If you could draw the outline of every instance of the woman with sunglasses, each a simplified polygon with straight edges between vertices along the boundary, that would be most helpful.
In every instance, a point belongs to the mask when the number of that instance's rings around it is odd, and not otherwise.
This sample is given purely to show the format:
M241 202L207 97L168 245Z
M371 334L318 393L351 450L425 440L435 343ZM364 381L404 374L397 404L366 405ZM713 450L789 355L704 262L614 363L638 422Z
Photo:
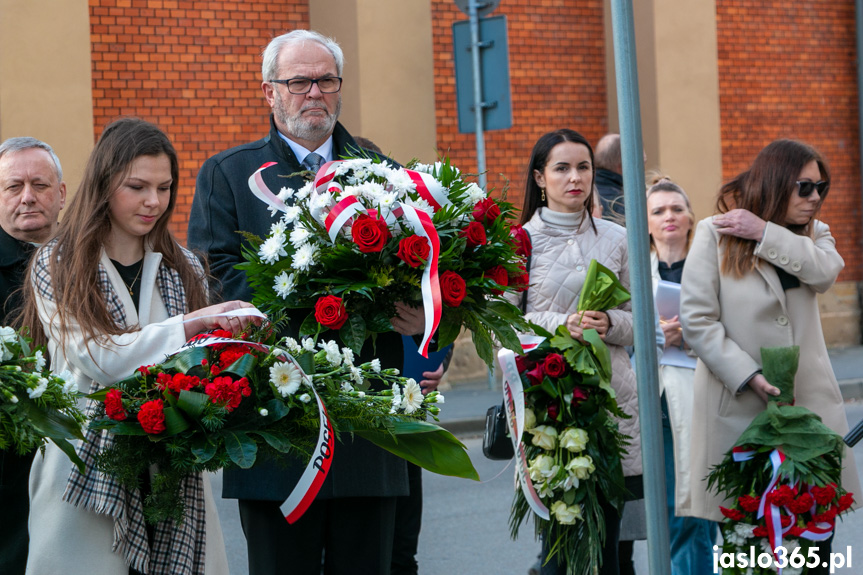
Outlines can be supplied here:
M848 431L843 402L824 343L816 296L830 288L845 265L827 225L816 218L830 187L830 172L823 157L810 146L793 140L775 140L758 154L751 167L724 185L719 192L716 216L699 222L683 273L681 293L681 320L684 338L699 358L695 374L693 420L691 440L691 496L684 514L719 521L723 519L719 509L724 499L707 489L705 478L713 466L719 463L754 417L764 410L768 396L780 394L761 374L760 348L797 345L800 349L799 367L795 380L795 404L809 408L840 435ZM852 452L846 449L842 476L843 486L853 493L861 492ZM830 551L828 541L820 543L820 552Z

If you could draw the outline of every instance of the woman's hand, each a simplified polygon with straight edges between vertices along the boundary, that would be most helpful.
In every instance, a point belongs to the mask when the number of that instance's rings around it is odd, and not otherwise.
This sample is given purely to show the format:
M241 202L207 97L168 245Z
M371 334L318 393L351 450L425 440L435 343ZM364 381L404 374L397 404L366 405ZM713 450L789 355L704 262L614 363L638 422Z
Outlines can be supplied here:
M390 321L395 331L403 335L410 336L424 333L425 324L425 316L423 307L412 307L402 302L395 302L396 314Z
M748 210L742 209L734 209L726 213L714 216L712 224L717 228L717 232L724 235L729 235L757 241L761 241L766 225L765 221Z
M251 303L235 300L206 307L184 315L184 320L197 320L184 324L186 340L197 334L214 329L223 329L233 334L237 334L243 331L250 322L260 326L262 320L260 317L250 316L235 316L205 317L241 309L254 308Z
M770 384L762 374L757 374L748 382L748 386L766 403L768 402L768 396L776 396L780 395L780 390L774 386Z
M584 330L589 329L595 329L602 340L604 340L610 326L610 321L607 314L601 311L589 311L577 312L570 315L566 320L565 324L571 335L580 342L584 343L582 336Z
M679 320L679 316L675 316L668 320L660 318L660 326L663 332L665 339L665 348L674 347L680 347L683 342L681 325Z
M423 396L433 391L437 390L444 372L443 364L440 364L438 368L434 371L427 371L422 374L423 378L419 383Z

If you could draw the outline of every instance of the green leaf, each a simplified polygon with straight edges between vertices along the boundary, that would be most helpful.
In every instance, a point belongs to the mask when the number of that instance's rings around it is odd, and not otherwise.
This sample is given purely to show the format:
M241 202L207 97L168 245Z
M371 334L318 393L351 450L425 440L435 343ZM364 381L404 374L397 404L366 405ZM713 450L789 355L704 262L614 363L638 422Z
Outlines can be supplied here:
M443 475L471 479L479 481L479 476L472 464L463 444L449 432L434 424L422 421L407 421L399 420L394 423L393 435L384 431L372 430L353 430L356 434L399 457L418 465L429 471Z
M306 374L310 377L315 374L315 362L313 353L302 353L295 358L298 364Z
M167 371L176 370L185 374L191 369L195 367L200 367L202 360L209 358L209 350L205 347L192 347L182 351L169 358L162 366L163 371Z
M366 325L364 320L360 314L351 314L343 326L339 329L339 335L343 343L349 347L355 354L360 355L366 335Z
M179 409L172 407L164 407L165 424L166 428L162 435L165 436L174 436L189 428L190 426L189 422L183 417L182 413Z
M286 453L290 451L292 444L290 440L286 437L263 431L255 431L253 432L261 437L274 449L282 453Z
M462 324L460 320L454 321L447 321L447 314L444 314L439 325L437 335L438 347L442 348L454 342L459 335L461 330Z
M299 337L315 337L321 331L322 327L317 321L313 310L303 321L299 329Z
M104 419L92 420L89 424L89 429L106 429L113 434L121 436L146 436L148 435L137 421L116 421L106 418Z
M232 462L242 469L249 469L254 465L257 451L257 446L254 441L246 433L226 431L223 433L225 440L226 450Z
M206 437L196 437L196 440L192 441L191 452L196 458L196 463L205 463L211 460L215 455L217 451L217 445L208 441Z
M597 331L593 329L583 330L582 338L589 344L594 356L598 362L598 366L601 371L601 375L604 381L610 382L612 373L610 353L606 345L599 335Z
M239 357L238 359L221 372L232 374L240 378L247 377L254 372L254 369L257 363L256 355L248 353Z
M177 403L177 407L191 417L194 421L199 421L204 410L207 404L211 402L210 397L204 393L181 390Z
M794 381L799 361L799 346L784 347L761 348L762 368L762 373L769 383L778 388L781 392L779 396L768 396L769 401L773 401L781 403L794 403Z
M33 427L42 436L53 439L75 438L84 439L79 423L69 416L55 409L47 409L39 406L27 397L19 397L19 408L26 416Z
M86 468L83 462L77 454L74 447L64 438L49 438L54 444L64 452L78 469L81 474L85 473Z
M589 265L585 281L582 287L576 311L604 311L617 307L630 299L630 294L612 271L592 259Z
M482 360L489 366L493 365L494 358L493 355L493 342L486 328L482 325L477 325L475 329L472 330L472 340L475 346L477 353Z

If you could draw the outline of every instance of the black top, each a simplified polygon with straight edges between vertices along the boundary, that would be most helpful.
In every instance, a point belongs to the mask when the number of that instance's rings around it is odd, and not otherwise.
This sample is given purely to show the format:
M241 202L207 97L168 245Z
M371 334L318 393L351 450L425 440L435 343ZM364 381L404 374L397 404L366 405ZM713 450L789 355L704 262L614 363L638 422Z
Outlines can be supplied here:
M790 274L781 268L774 266L780 281L782 287L784 291L788 291L790 289L799 288L801 284L799 278Z
M679 284L681 283L684 264L685 262L685 258L681 260L668 265L661 261L658 262L658 271L661 279L667 281Z
M139 305L141 285L141 279L143 264L143 257L142 259L128 266L122 264L112 259L110 260L116 269L129 292L137 313L139 309Z
M19 289L23 283L26 270L30 257L35 249L34 245L27 242L19 241L0 228L0 325L8 325L12 315L20 305L21 298Z

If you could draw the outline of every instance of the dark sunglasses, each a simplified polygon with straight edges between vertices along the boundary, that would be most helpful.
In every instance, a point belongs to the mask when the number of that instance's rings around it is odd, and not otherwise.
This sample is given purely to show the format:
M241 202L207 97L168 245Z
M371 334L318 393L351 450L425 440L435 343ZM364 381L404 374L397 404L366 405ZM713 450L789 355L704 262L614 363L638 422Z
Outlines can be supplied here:
M806 198L811 195L813 191L817 190L820 198L823 200L826 196L829 189L829 182L825 181L814 182L810 181L797 181L796 183L798 187L798 196L802 198Z

